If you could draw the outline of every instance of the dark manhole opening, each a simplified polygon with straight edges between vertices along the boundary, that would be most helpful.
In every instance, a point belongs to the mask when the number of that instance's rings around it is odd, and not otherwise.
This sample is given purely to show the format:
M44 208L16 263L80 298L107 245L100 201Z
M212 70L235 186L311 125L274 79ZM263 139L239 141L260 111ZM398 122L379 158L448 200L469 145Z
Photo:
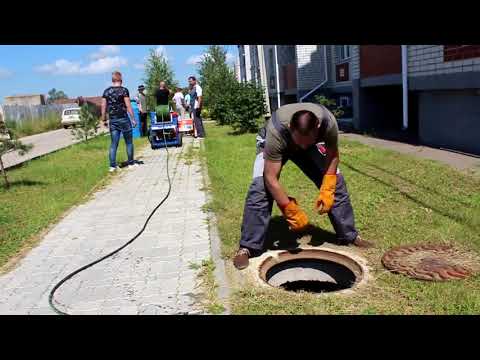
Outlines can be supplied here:
M340 284L333 283L325 281L303 280L295 281L285 283L280 286L287 291L300 292L309 292L318 293L340 291L351 286L344 286Z
M334 292L350 288L357 282L357 277L353 271L346 266L337 262L323 259L306 258L287 260L274 265L266 271L265 277L265 281L272 286L282 288L288 291L298 292L302 291L314 293L319 293Z

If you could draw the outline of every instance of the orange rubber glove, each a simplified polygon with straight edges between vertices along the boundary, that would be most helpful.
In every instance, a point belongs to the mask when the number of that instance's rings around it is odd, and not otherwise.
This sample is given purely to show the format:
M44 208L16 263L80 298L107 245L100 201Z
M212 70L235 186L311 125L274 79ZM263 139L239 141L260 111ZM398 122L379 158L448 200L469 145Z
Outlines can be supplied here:
M295 198L289 197L290 201L284 208L280 208L283 214L289 225L290 230L295 231L300 231L306 228L309 221L307 216L305 212L299 207Z
M322 184L320 190L315 206L319 214L323 214L328 213L331 209L334 203L334 198L336 186L337 176L335 175L329 175L325 174L323 178Z

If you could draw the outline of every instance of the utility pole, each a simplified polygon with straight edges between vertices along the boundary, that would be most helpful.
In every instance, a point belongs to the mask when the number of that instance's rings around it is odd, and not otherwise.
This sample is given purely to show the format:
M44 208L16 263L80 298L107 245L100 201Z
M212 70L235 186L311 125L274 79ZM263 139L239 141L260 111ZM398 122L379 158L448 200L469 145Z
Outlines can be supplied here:
M266 70L265 62L264 47L263 45L257 45L258 60L260 71L260 83L261 85L264 89L264 95L267 108L267 117L270 117L271 115L270 103L269 99L268 86Z
M275 45L274 48L275 55L276 73L276 83L277 97L277 101L278 109L281 105L280 94L280 90L279 71L278 58L277 45Z
M403 101L403 130L407 130L409 125L408 116L408 110L409 112L408 105L408 61L407 57L408 57L407 45L401 45L402 63L402 79Z

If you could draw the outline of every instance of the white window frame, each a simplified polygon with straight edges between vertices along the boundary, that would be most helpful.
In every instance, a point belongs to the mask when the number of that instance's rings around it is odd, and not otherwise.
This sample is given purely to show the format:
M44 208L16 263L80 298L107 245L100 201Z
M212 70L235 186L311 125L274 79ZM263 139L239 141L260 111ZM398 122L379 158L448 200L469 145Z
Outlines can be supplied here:
M341 62L343 62L351 58L351 50L350 45L339 45L342 47L339 55L340 61ZM344 55L348 53L348 56L346 56Z
M346 96L344 95L339 97L339 106L344 107L351 107L351 100L349 96ZM344 101L348 104L344 106L342 103L342 100L346 100Z

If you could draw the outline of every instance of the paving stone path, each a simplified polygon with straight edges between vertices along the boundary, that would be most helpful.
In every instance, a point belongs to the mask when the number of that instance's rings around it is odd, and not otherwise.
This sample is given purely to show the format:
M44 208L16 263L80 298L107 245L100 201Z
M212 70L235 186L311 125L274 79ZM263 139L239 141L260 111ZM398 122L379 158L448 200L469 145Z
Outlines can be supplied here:
M114 256L76 276L61 287L55 296L61 308L71 314L193 314L202 312L200 304L202 296L198 281L199 264L210 257L210 244L207 215L201 210L206 201L200 164L196 159L186 161L182 154L188 151L188 147L199 148L199 140L184 137L184 146L180 148L170 148L170 170L173 180L172 194L154 216L142 236L129 246ZM166 161L166 149L154 150L148 148L140 154L144 164L130 170L122 170L109 186L95 193L89 201L76 207L46 234L42 241L23 258L15 269L0 276L0 314L54 314L48 305L48 295L55 283L72 271L92 261L122 245L139 231L148 215L167 192Z
M70 129L59 129L21 138L22 143L27 144L32 144L33 148L27 153L22 156L18 155L18 151L6 154L3 158L5 169L22 163L40 156L42 156L69 146L81 141L72 136ZM103 126L99 129L99 133L104 133L107 131Z

